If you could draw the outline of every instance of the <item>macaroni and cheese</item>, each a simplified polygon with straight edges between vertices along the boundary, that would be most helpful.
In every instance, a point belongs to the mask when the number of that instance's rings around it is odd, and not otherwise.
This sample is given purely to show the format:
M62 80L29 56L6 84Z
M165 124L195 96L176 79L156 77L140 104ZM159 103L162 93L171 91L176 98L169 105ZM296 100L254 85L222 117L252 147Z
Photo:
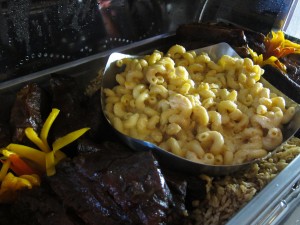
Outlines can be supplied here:
M116 61L117 66L125 67L124 71L116 75L117 85L111 89L103 89L106 96L105 105L105 112L112 124L118 131L135 138L151 142L164 149L192 161L206 164L219 165L229 165L238 164L267 155L268 152L282 143L282 125L289 122L295 113L295 108L286 106L285 99L273 93L259 81L264 70L253 63L251 59L236 58L225 55L215 62L205 53L197 54L193 51L186 51L184 47L179 45L173 45L166 54L156 51L142 58L127 58Z

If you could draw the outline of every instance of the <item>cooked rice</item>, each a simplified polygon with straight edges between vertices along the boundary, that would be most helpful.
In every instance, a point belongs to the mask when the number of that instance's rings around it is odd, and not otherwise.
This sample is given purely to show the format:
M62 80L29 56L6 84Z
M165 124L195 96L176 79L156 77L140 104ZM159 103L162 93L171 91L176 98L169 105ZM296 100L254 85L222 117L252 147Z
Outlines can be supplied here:
M101 87L102 80L104 69L102 69L104 68L100 69L96 77L90 81L88 85L85 90L85 95L90 96L92 96L96 91L100 91Z
M195 225L217 225L224 224L239 210L247 203L281 171L300 153L300 139L296 138L292 138L288 143L283 144L280 150L271 157L259 163L253 165L245 172L223 177L215 177L215 178L204 175L200 176L207 181L206 190L206 196L204 200L200 202L198 201L193 202L194 209L191 213L190 217Z

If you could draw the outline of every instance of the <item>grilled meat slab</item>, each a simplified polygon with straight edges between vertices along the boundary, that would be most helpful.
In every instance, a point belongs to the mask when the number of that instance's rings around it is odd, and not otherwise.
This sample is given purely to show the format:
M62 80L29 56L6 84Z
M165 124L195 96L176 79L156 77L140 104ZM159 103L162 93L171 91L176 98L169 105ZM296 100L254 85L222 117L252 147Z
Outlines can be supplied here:
M150 152L133 152L125 147L116 143L106 142L93 151L62 162L57 166L57 172L54 176L45 178L41 187L30 190L24 191L18 200L12 205L12 210L20 215L16 219L15 224L39 224L43 225L54 224L77 224L81 225L112 224L179 224L185 210L183 202L179 204L176 203L163 175L158 167L158 163ZM178 215L176 221L172 220L174 211ZM186 194L183 189L182 194Z

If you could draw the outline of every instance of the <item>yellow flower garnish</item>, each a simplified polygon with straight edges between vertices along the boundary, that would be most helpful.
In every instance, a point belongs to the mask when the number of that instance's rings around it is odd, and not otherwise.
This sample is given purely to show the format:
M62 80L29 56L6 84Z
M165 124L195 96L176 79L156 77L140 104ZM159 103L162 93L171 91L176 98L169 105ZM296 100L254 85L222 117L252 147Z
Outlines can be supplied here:
M35 144L38 148L34 148L24 145L11 143L6 148L0 149L0 153L3 155L2 166L0 172L0 181L1 185L0 192L0 202L8 200L14 197L15 190L16 191L23 188L32 188L32 186L40 185L39 175L34 174L34 170L25 162L27 161L35 164L36 169L42 173L46 172L47 176L51 176L55 174L55 165L67 156L60 150L64 147L77 139L91 128L84 128L77 130L57 139L52 145L52 150L48 143L48 135L52 125L60 111L54 108L49 115L42 128L40 135L38 135L34 129L30 127L25 129L25 134L29 140ZM8 170L11 169L17 176L15 176Z
M10 171L4 178L1 184L0 193L0 203L10 202L10 201L16 197L16 192L19 190L27 188L28 189L32 189L33 186L39 186L40 184L40 177L34 174L32 175L23 175L18 177L13 175Z
M26 158L33 161L46 170L46 175L51 176L55 174L55 165L61 160L67 156L59 150L77 139L91 128L83 128L70 133L62 137L57 139L53 144L51 149L48 144L48 140L47 140L50 129L53 123L58 115L60 111L54 107L49 115L44 124L41 130L40 137L33 128L29 127L25 129L25 134L29 140L31 140L40 150L26 146L18 144L11 144L7 146L7 149L11 151L16 153L23 158Z
M279 60L283 57L290 54L300 54L300 45L289 40L285 39L285 36L283 31L276 31L278 32L271 31L266 37L264 41L265 46L267 51L263 54L259 55L250 48L248 48L248 49L253 60L255 64L257 64L261 66L267 65L268 64L278 68L284 72L286 72L286 66Z

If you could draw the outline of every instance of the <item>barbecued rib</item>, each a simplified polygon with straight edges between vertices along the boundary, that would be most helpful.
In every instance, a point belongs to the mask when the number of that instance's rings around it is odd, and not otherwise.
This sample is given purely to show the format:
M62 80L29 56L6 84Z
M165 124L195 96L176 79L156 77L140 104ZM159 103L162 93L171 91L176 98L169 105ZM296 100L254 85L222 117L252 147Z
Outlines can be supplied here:
M176 204L173 200L173 196L169 189L165 179L158 166L158 163L150 152L132 152L127 148L115 143L107 142L102 145L98 146L98 150L84 154L73 159L69 159L62 162L57 166L57 172L54 176L45 178L42 183L42 187L29 190L23 192L19 200L14 203L12 209L20 215L18 219L19 224L40 224L44 225L53 224L78 224L82 225L111 224L179 224L182 222L179 218L183 219L185 210L181 203L181 208L176 208ZM170 216L175 209L179 217L174 221L170 221L173 217Z

